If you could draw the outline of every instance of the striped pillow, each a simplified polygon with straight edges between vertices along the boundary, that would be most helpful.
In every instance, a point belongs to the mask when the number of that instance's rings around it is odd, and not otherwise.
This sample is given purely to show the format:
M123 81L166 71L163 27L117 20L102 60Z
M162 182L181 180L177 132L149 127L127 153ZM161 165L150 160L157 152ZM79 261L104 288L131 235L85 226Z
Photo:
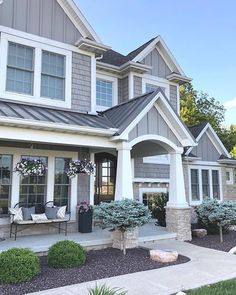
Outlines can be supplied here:
M68 206L61 206L63 207L58 207L57 216L58 219L64 219L65 218L66 208Z

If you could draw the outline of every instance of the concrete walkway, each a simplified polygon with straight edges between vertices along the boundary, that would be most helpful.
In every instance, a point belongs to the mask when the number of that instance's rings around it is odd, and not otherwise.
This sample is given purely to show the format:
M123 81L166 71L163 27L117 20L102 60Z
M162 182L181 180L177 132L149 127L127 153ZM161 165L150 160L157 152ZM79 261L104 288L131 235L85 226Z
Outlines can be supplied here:
M128 295L163 295L174 294L182 290L186 290L199 287L203 285L211 284L220 281L236 277L236 256L232 254L200 247L186 243L174 240L164 241L164 240L152 245L151 249L162 249L177 250L178 253L190 257L191 261L187 263L179 265L166 267L159 269L124 275L96 281L98 285L105 283L110 286L123 288L123 289L128 291ZM94 281L48 290L31 294L46 295L88 295L88 288L95 286L96 282Z

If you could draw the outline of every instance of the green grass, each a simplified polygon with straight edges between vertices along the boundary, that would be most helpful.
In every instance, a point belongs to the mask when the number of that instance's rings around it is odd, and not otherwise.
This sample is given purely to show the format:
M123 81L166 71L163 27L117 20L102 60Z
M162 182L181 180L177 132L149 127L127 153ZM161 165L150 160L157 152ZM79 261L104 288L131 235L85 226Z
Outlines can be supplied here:
M236 279L234 279L226 281L211 285L206 286L195 290L187 291L185 292L189 295L235 295L236 293Z

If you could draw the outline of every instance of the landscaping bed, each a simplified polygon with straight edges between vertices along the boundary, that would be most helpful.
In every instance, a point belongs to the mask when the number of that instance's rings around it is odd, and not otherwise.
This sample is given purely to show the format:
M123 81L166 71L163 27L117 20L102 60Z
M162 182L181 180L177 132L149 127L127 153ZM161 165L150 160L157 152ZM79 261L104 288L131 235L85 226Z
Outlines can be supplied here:
M0 295L17 295L49 289L74 284L110 277L131 273L154 269L160 268L162 267L184 263L190 260L186 257L179 255L178 260L173 263L160 263L150 260L149 251L145 249L139 248L127 250L127 254L124 256L121 250L110 248L100 250L94 250L87 253L86 263L80 267L65 269L56 269L48 267L47 262L47 256L40 257L41 272L31 282L18 284L4 284L0 285Z
M208 235L202 238L193 237L192 241L189 243L199 246L213 249L227 252L232 248L236 246L236 231L234 230L230 230L229 232L224 234L223 237L224 240L223 243L220 243L219 236L218 234L210 235Z

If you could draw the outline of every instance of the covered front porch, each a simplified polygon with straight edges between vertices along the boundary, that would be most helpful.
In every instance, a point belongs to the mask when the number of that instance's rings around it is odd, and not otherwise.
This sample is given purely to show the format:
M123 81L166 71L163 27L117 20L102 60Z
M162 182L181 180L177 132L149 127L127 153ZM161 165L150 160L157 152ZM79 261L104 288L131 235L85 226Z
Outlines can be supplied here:
M69 233L66 237L62 234L46 234L23 236L19 237L15 242L13 238L0 241L0 252L7 250L13 247L29 248L38 253L44 252L48 251L48 248L55 243L62 240L71 240L80 244L88 250L93 249L99 249L113 246L112 244L111 232L107 230L103 230L96 225L93 229L92 233L85 233L83 234L76 232ZM149 245L162 240L176 239L176 233L167 232L165 228L157 226L155 226L154 221L145 225L139 229L139 245Z

